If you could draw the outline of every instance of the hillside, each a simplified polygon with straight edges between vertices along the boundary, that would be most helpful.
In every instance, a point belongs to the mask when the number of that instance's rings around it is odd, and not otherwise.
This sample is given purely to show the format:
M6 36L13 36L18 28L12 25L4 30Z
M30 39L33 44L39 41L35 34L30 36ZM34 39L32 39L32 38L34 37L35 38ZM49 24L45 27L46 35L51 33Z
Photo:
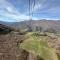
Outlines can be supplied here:
M60 60L60 35L58 34L51 33L37 32L28 32L24 31L26 32L16 31L15 30L11 31L12 28L8 26L1 24L0 25L0 31L2 34L0 34L0 59L3 60ZM8 31L8 34L4 34L3 33L3 32L7 33Z
M38 56L40 58L36 60L40 60L60 60L60 59L59 59L58 59L57 55L58 56L59 53L59 58L60 58L60 47L59 48L60 44L59 42L60 40L59 41L60 37L56 36L58 35L53 34L49 34L45 35L43 32L43 34L34 32L31 33L29 33L25 36L29 36L29 38L25 39L24 42L21 43L20 47L21 47L32 54L34 56ZM30 55L29 58L29 60L31 60L31 57L34 58ZM60 36L60 35L59 34L59 36ZM33 60L34 60L35 59L33 59Z
M29 20L27 21L26 19L25 21L17 22L6 22L0 21L0 24L9 25L19 27L20 26L29 25L36 26L49 27L55 27L59 28L60 24L60 20Z
M49 31L49 29L53 29L59 32L60 32L60 21L58 20L54 21L56 20L31 20L27 21L15 22L14 23L9 25L9 26L13 26L20 29L20 28L23 29L29 29L30 28L34 31L36 31L36 27L38 29L42 28L42 31L44 31L48 29Z

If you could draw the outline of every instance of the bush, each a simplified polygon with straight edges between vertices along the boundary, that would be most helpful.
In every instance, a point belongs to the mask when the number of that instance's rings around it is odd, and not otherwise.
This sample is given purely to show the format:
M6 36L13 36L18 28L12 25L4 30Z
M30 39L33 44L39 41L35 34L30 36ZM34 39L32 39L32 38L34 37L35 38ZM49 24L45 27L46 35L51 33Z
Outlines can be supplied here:
M35 37L42 36L47 36L47 34L46 33L42 33L36 32L31 35L33 36L37 36Z
M6 34L11 32L11 30L9 29L0 29L0 34Z
M40 36L40 34L36 32L31 35L33 36Z

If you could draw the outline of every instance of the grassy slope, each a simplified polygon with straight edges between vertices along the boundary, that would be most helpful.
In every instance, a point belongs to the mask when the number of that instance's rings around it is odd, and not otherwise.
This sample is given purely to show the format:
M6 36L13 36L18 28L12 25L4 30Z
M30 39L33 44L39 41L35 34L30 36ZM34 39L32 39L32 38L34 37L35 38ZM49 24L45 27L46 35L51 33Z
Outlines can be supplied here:
M44 38L37 35L33 33L29 33L26 35L30 37L27 39L22 43L21 44L20 46L24 49L35 54L40 56L41 57L45 60L58 60L57 56L55 52L55 50L50 47L49 46L47 42L47 37L44 37Z

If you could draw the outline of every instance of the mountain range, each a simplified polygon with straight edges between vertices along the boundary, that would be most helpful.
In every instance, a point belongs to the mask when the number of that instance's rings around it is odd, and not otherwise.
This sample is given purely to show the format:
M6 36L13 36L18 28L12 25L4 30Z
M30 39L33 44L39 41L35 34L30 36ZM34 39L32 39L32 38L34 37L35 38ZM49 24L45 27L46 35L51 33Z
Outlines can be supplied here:
M60 20L48 20L42 19L44 20L30 20L26 21L25 19L25 21L17 22L6 22L0 21L0 24L5 24L3 25L11 26L21 29L25 29L29 27L32 27L30 28L35 29L37 27L42 27L44 31L45 30L51 28L55 29L56 31L60 31Z

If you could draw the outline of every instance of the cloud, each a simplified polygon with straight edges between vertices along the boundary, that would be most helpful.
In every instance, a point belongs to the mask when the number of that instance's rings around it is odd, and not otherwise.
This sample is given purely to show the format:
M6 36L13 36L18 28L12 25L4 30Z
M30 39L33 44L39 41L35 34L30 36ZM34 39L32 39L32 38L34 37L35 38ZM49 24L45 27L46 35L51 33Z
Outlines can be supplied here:
M32 12L36 11L34 12L38 11L38 8L39 10L44 8L46 6L44 6L46 1L48 0L35 0L35 3L33 0L32 7Z
M16 20L16 21L21 21L21 20L29 20L29 16L25 10L25 13L23 14L20 11L18 11L18 9L15 6L13 6L13 4L10 3L8 0L0 0L0 20L4 20L5 19L5 20L8 19L8 20ZM47 16L47 20L49 17L54 15L55 16L57 14L60 13L60 5L59 5L60 3L55 2L56 0L53 1L51 0L36 0L36 2L35 2L35 6L34 6L34 2L32 2L31 7L32 8L32 11L30 13L34 12L33 13L40 13L41 11L40 18L44 16L42 16L43 14ZM33 16L31 18L35 20L39 19L38 17L35 16L35 17ZM18 5L19 9L21 9L22 10L22 8L20 7ZM29 9L26 7L27 10ZM20 2L23 5L22 2ZM1 17L1 16L3 16ZM32 0L31 0L32 1ZM58 0L57 0L58 1ZM53 2L54 2L54 3ZM25 4L24 4L25 5ZM23 11L24 11L24 10ZM50 14L50 15L49 14ZM49 15L49 16L48 16Z
M23 14L22 14L18 11L17 10L12 4L5 0L1 0L3 1L0 0L0 12L0 16L4 16L2 17L5 18L6 20L6 18L18 21L23 20L28 20L29 18L29 16L27 16ZM3 18L1 17L0 17L1 20Z
M36 4L33 9L33 11L37 12L35 11L42 8L42 4Z
M12 12L14 10L12 8L8 7L6 8L8 12Z
M60 2L59 4L60 1L58 0L36 0L35 5L35 7L33 2L32 7L32 12L37 13L41 13L39 12L44 13L52 13L50 14L56 13L60 13Z

